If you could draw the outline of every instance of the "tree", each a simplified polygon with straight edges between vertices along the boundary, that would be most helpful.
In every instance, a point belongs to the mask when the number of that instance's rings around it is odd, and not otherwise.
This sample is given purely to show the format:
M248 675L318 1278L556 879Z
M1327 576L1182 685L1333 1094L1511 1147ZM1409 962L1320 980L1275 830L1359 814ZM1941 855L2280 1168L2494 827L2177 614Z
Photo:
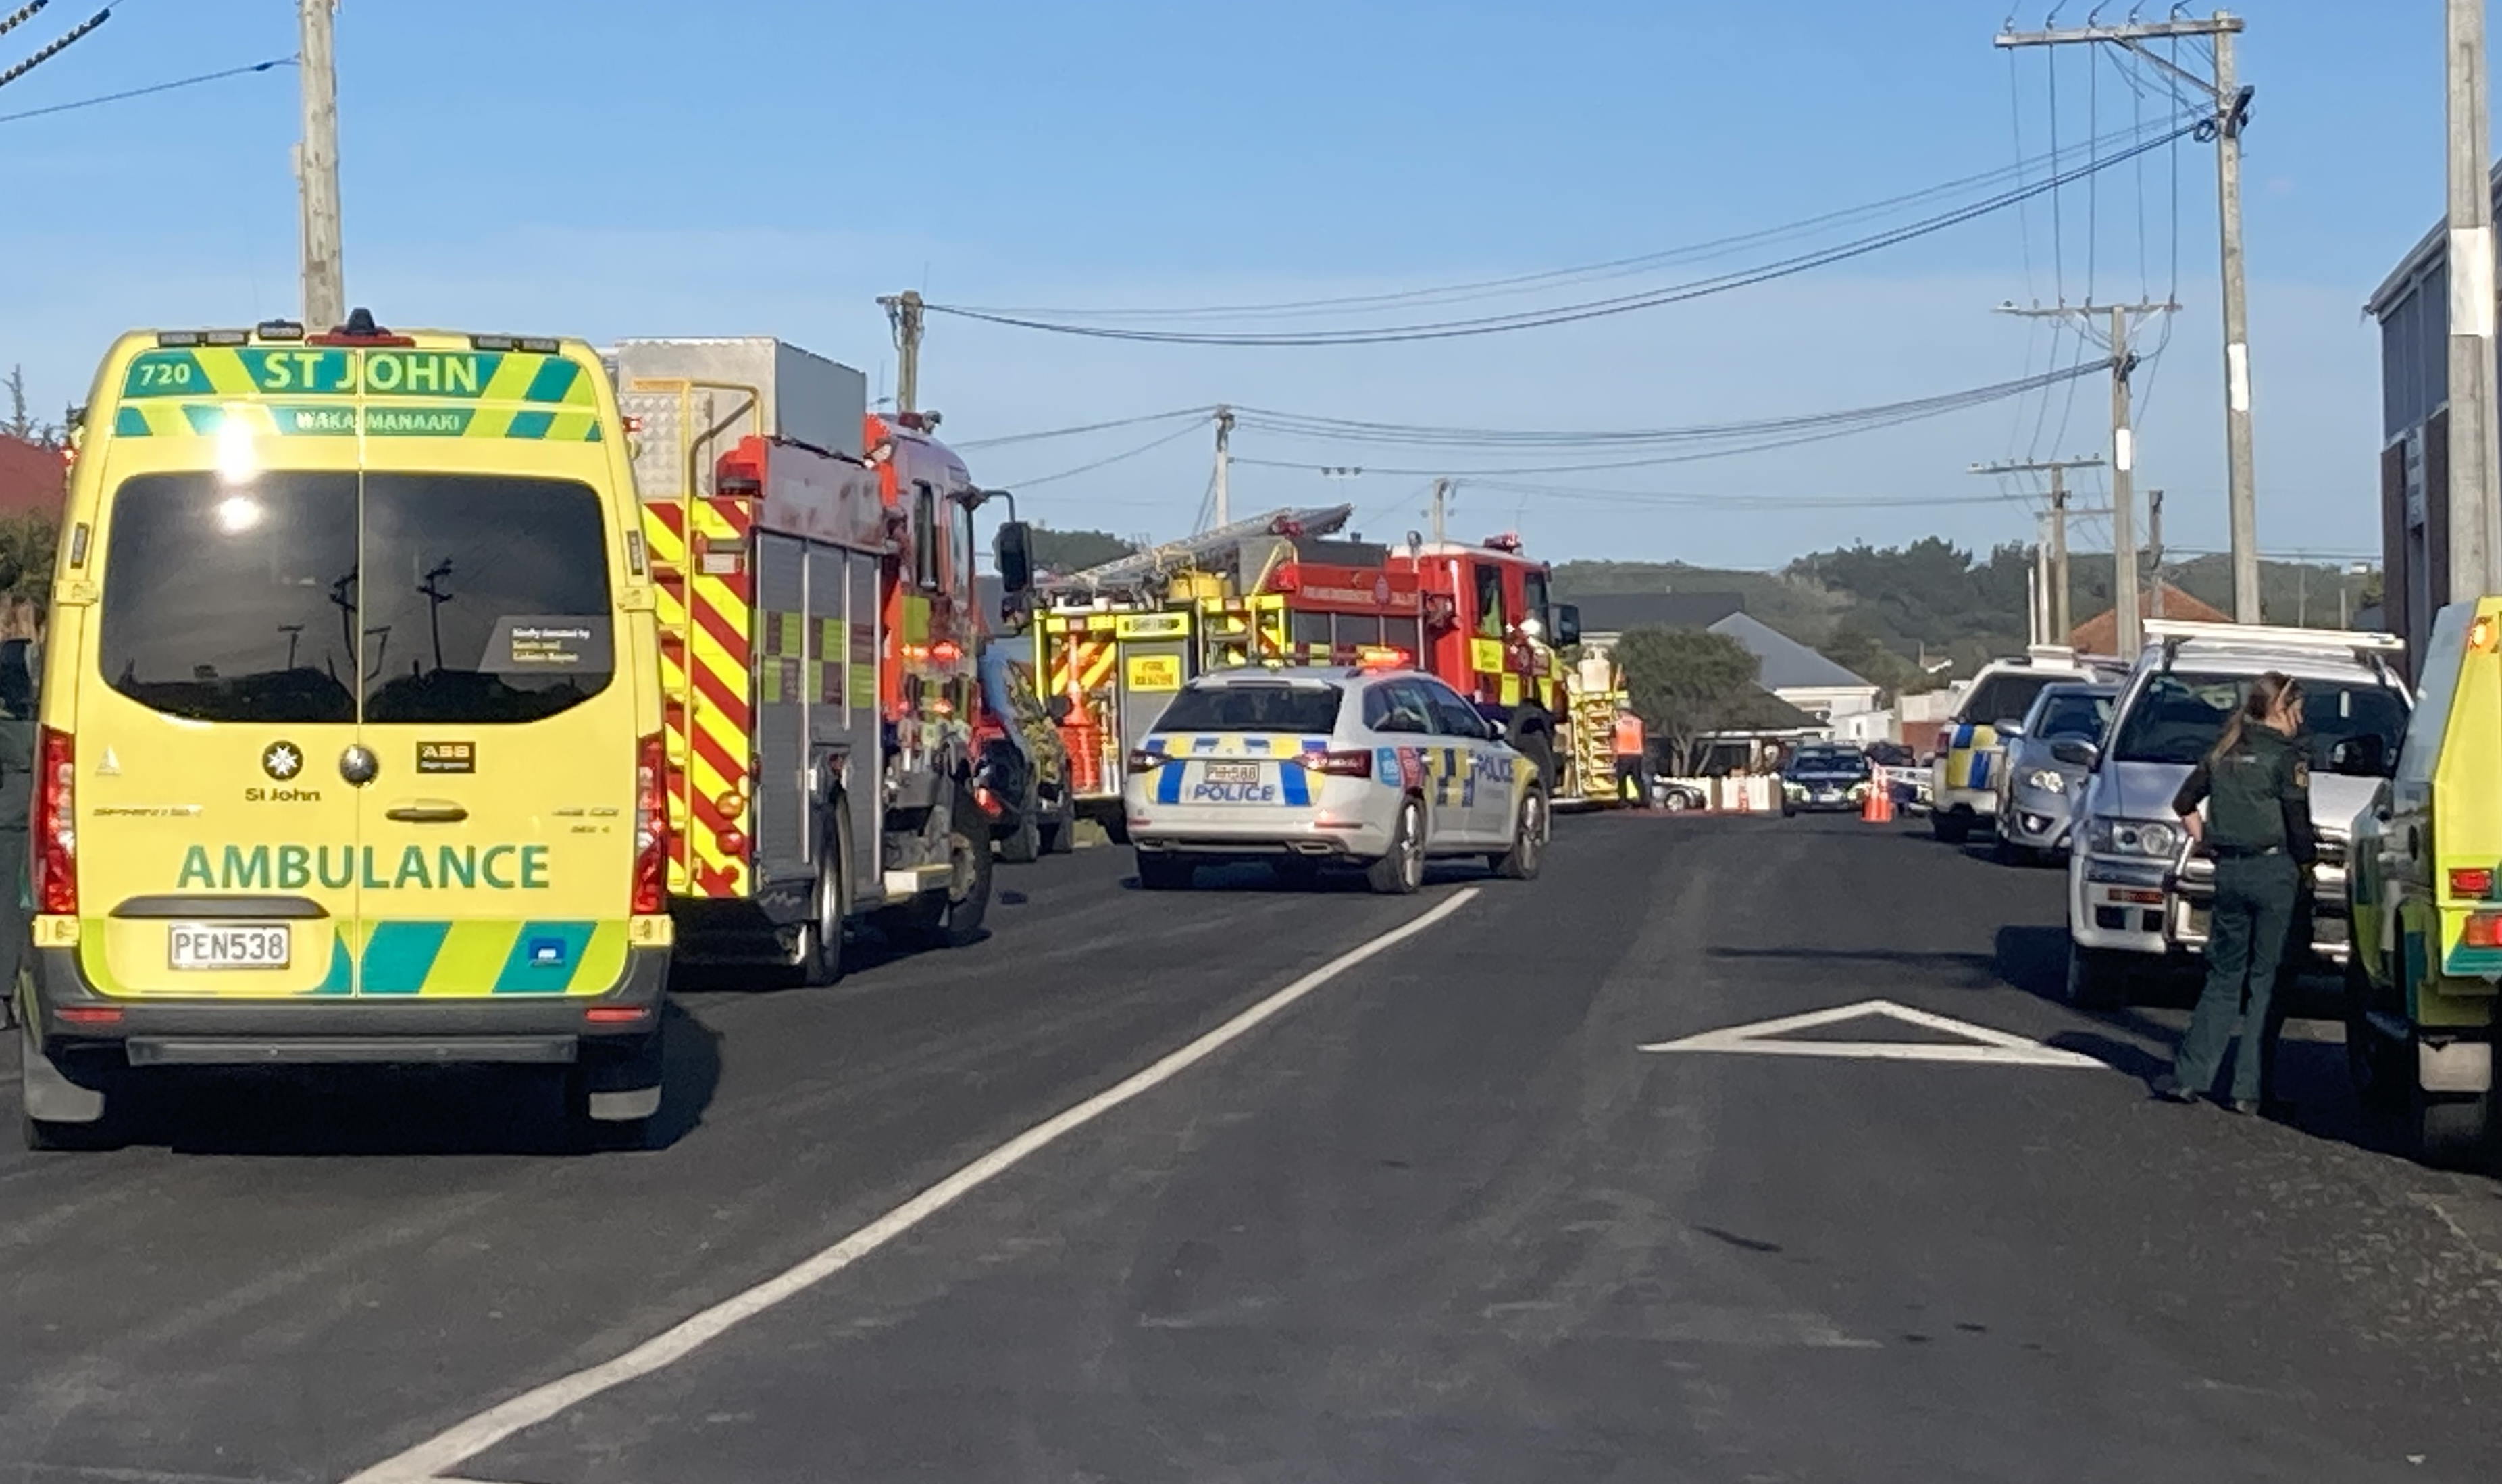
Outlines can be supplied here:
M39 513L0 516L0 594L22 594L41 597L51 587L58 526L54 518Z
M1648 627L1629 630L1618 639L1612 655L1622 673L1633 708L1665 750L1672 768L1689 765L1698 736L1730 724L1756 692L1760 661L1732 638L1706 630Z
M1066 574L1131 555L1136 550L1134 544L1098 529L1055 530L1036 524L1031 527L1032 559L1037 570Z
M0 422L0 434L42 447L58 447L62 430L59 425L37 422L30 415L21 366L14 366L1 385L5 385L10 406L9 417Z

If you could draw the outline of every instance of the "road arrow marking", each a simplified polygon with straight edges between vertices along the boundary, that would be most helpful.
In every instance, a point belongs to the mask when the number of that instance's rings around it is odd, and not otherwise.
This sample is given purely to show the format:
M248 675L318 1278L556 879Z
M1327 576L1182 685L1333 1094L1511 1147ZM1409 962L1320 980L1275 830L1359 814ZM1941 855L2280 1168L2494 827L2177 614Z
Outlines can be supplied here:
M1678 1039L1640 1045L1642 1052L1707 1052L1990 1064L2105 1068L2108 1064L2091 1057L2052 1047L2031 1039L1878 998L1848 1005L1717 1029ZM1848 1041L1781 1039L1790 1033L1868 1017L1884 1017L1930 1030L1964 1037L1965 1044L1897 1041Z

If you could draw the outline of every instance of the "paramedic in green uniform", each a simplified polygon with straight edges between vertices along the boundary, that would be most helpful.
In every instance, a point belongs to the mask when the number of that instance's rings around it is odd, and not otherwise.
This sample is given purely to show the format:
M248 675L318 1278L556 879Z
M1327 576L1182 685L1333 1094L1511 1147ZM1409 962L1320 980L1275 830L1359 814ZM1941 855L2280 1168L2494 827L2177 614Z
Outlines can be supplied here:
M2179 791L2173 804L2192 841L2215 860L2215 894L2209 927L2206 984L2170 1073L2155 1080L2156 1095L2182 1103L2210 1094L2238 1019L2242 1031L2229 1106L2239 1113L2258 1112L2269 1048L2262 1045L2276 1030L2271 1002L2308 868L2316 855L2309 800L2310 765L2295 737L2302 716L2301 691L2294 681L2273 670L2256 679L2214 748Z

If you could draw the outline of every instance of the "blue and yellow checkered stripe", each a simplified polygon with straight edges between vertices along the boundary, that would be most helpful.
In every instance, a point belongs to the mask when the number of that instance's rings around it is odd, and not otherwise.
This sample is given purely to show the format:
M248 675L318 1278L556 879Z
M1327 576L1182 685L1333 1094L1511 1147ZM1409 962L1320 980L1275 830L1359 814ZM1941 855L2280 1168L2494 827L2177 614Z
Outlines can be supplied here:
M242 419L255 435L288 437L355 436L484 438L593 443L604 441L595 382L580 365L560 355L467 352L296 351L266 348L203 348L144 352L127 369L111 427L116 437L161 438L215 436L230 417ZM405 369L386 378L375 374L384 365L427 367L422 378Z
M1960 724L1952 730L1945 769L1946 788L1976 791L1992 788L1990 776L1994 761L2000 755L2000 744L1994 726L1983 724Z
M1284 739L1264 735L1219 734L1183 737L1153 735L1141 742L1141 751L1172 757L1156 769L1155 797L1160 804L1178 804L1190 761L1263 759L1278 759L1279 803L1295 808L1311 804L1310 773L1299 763L1301 754L1327 751L1330 739L1317 736Z
M330 961L325 976L306 994L319 996L480 997L484 996L598 995L615 987L626 971L627 925L624 921L503 920L438 920L360 923L355 931L331 924ZM127 995L109 966L104 920L94 920L81 934L81 964L90 982L104 995ZM298 925L298 945L303 945L306 925Z

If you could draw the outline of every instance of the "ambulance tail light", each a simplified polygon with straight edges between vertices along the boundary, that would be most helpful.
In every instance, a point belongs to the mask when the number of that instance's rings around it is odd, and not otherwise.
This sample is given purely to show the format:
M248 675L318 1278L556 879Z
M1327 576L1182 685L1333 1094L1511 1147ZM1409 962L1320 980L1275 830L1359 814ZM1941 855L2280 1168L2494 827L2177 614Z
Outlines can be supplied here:
M1127 771L1133 775L1154 771L1168 759L1163 754L1144 750L1132 750L1127 757Z
M2491 895L2494 872L2490 867L2451 868L2447 875L2451 895L2463 898L2484 898Z
M1341 777L1370 778L1372 770L1372 754L1369 751L1317 751L1302 754L1299 760L1304 771Z
M43 727L39 738L37 767L36 834L33 853L33 897L39 913L73 917L79 912L75 813L75 752L73 735L57 728Z
M666 800L664 734L656 732L640 740L636 776L636 818L629 912L640 917L665 912L670 832Z
M2465 921L2462 932L2462 947L2485 949L2502 948L2502 912L2482 910L2469 913Z

